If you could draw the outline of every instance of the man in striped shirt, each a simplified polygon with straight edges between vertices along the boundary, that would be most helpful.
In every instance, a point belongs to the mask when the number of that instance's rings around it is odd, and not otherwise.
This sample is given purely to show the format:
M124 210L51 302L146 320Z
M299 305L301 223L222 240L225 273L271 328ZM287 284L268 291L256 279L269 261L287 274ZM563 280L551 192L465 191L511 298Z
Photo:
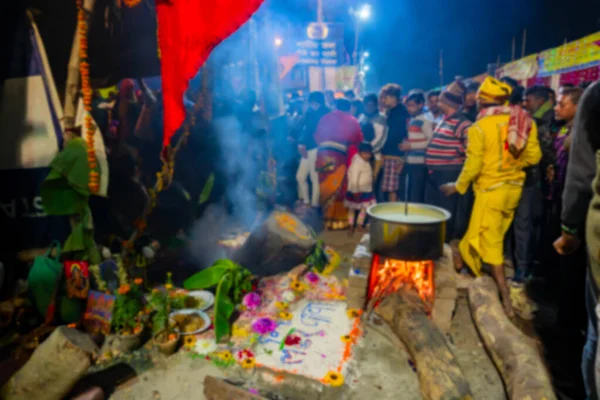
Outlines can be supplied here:
M456 80L442 92L439 102L439 107L444 113L444 118L437 126L425 153L425 164L427 168L427 175L425 193L425 203L440 207L450 212L453 217L447 222L446 241L460 239L466 228L469 216L460 194L454 194L446 197L439 188L447 182L455 182L460 174L465 160L467 143L467 131L471 124L470 120L461 110L464 100L466 89L462 82Z
M422 91L418 90L413 90L408 95L406 102L406 107L411 117L408 129L408 140L402 143L400 147L407 152L407 159L403 174L409 174L408 189L408 201L420 203L424 202L425 183L427 172L425 165L425 151L433 135L434 123L428 119L424 111L425 97ZM401 177L401 183L405 181Z

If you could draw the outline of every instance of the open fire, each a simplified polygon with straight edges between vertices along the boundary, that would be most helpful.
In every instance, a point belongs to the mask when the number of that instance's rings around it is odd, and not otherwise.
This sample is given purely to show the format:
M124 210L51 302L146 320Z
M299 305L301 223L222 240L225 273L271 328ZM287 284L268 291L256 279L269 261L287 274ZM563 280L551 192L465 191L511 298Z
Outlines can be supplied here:
M398 260L381 256L375 253L372 258L372 264L369 279L369 283L367 295L367 302L380 302L386 296L397 291L402 288L406 287L414 289L426 305L431 309L433 305L434 296L434 284L433 275L434 263L432 260L420 261L410 261Z

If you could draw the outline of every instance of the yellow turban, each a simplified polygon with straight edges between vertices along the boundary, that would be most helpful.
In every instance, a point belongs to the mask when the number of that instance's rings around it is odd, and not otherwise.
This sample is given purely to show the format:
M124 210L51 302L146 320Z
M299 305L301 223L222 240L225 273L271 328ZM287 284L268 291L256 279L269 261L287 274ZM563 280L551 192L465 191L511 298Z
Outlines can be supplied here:
M509 99L512 92L512 88L511 86L496 79L488 76L483 82L480 87L478 93L478 99L480 103L485 104L493 104L502 105L506 103Z

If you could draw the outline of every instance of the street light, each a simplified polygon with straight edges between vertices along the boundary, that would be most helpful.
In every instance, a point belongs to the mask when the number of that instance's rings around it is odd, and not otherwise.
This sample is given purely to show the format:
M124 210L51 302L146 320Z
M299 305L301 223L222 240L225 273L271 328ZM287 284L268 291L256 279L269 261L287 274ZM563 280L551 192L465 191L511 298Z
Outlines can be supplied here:
M368 72L370 70L370 66L369 65L365 65L363 68L363 69L364 72Z
M363 58L365 58L365 59L369 57L370 55L371 54L367 51L366 50L363 54Z
M282 38L278 37L275 37L274 41L275 47L281 47L283 45L283 41Z
M371 18L371 7L369 4L365 4L357 11L357 15L359 19L365 21Z

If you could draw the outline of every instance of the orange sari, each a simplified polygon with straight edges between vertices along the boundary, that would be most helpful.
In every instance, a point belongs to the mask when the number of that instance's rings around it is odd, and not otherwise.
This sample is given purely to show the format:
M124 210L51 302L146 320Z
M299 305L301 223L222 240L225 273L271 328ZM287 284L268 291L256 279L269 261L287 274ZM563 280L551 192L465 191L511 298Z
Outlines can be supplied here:
M342 148L346 146L331 142L325 142L319 147L316 166L319 175L320 189L320 202L323 212L326 229L342 230L348 228L348 215L344 202L347 184L346 176L347 168L347 150Z
M316 167L319 175L320 189L320 202L323 212L326 228L332 230L342 230L348 228L348 212L344 204L344 200L346 193L346 174L349 161L356 151L356 147L362 142L363 137L358 120L348 113L335 110L321 118L315 133L315 140L319 146L318 150Z

